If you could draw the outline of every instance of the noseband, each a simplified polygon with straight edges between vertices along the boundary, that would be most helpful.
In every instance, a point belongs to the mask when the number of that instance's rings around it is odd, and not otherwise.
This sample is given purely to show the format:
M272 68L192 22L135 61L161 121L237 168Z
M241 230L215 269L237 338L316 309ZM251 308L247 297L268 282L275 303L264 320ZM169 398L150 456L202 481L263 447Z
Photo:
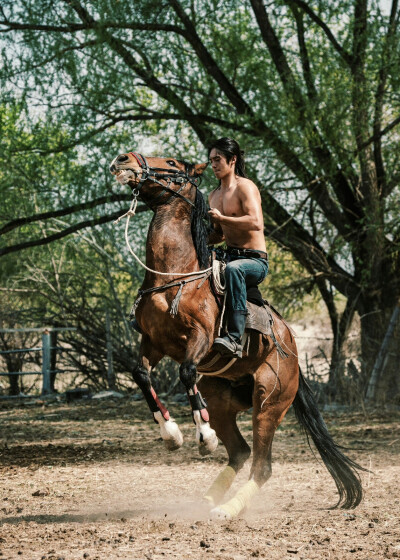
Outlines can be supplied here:
M165 170L164 168L150 167L145 157L137 152L129 152L136 160L140 167L140 179L139 176L139 171L128 168L136 175L138 182L133 189L133 193L136 197L140 195L140 190L146 181L149 180L160 185L163 189L160 193L151 200L152 206L156 200L163 196L166 192L170 192L175 197L179 197L187 202L190 206L194 207L196 205L181 193L187 183L190 183L197 188L200 184L202 177L192 178L188 176L186 169L185 172L177 170ZM181 185L179 189L175 191L170 185L173 184ZM173 200L171 196L168 201L164 202L167 204ZM166 181L166 184L160 181L159 179Z

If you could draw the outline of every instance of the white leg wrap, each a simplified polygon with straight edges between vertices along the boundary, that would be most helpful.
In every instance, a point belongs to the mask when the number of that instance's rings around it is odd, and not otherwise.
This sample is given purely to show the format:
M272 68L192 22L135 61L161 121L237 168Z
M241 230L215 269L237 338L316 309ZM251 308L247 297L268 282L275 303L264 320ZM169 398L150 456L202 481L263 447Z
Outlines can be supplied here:
M171 419L167 420L163 417L161 412L154 412L154 417L158 424L160 428L161 436L164 441L166 448L171 451L178 449L182 446L183 442L183 437L181 432L178 426L175 421Z
M219 504L225 494L229 489L233 482L236 476L236 472L231 466L226 466L224 470L219 473L219 474L205 494L204 498L212 508Z
M232 519L239 515L250 503L255 494L260 490L257 484L254 480L250 480L241 488L231 500L224 504L211 510L210 515L212 519L221 519L223 520Z
M196 426L196 440L199 446L199 451L202 456L208 455L213 452L217 448L218 444L218 439L214 430L210 427L209 423L204 421L201 417L200 411L197 410L193 411L193 416Z

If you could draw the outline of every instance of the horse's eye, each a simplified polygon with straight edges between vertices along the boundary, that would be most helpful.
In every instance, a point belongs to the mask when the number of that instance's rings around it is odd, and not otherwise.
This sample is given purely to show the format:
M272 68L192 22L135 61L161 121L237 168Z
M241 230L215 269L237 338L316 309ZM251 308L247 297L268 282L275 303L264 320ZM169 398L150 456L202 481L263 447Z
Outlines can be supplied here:
M176 167L176 164L174 160L167 160L166 163L171 166Z

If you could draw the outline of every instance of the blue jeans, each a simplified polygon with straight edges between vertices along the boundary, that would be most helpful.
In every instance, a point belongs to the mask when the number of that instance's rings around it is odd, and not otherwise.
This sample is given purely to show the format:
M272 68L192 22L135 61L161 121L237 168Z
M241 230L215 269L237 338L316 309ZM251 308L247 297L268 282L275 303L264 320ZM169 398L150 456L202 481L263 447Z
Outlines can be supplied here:
M238 256L229 256L225 270L226 296L226 304L227 310L238 311L245 314L247 313L246 303L247 287L256 286L264 280L268 273L268 260L261 258Z

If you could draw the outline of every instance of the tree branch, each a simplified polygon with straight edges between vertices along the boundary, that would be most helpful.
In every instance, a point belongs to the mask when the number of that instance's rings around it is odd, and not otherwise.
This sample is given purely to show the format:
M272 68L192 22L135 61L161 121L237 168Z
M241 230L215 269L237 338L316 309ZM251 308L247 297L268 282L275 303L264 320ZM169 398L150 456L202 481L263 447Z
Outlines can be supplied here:
M396 13L398 9L398 0L393 0L390 15L388 28L384 43L381 65L378 76L378 83L375 98L373 129L374 156L377 173L377 178L379 187L382 192L386 191L386 176L382 153L381 137L382 139L381 128L383 113L384 97L386 89L386 85L389 73L389 58L393 48L393 38L394 40L397 25L396 18Z
M13 150L12 153L20 153L33 152L43 155L48 155L63 152L85 143L93 137L120 122L132 122L169 120L182 121L186 120L186 117L178 114L170 113L159 113L153 112L148 115L141 114L137 115L128 115L115 117L103 125L78 138L72 142L65 144L61 144L55 148L43 150L39 148L23 147ZM215 124L221 127L249 134L254 134L254 130L238 124L208 115L198 114L193 114L192 122L203 123L210 123Z
M36 69L40 68L53 61L61 57L59 56L71 51L82 50L89 46L93 46L99 44L99 40L92 40L81 44L64 48L59 51L54 55L37 63L16 72L8 74L8 78L11 78L23 72L31 72Z
M352 57L339 43L329 28L326 24L310 7L308 3L302 0L288 0L288 5L295 4L305 12L324 32L326 36L334 48L338 53L343 60L351 67L352 61Z
M369 135L369 111L368 98L369 86L365 72L366 68L368 37L367 33L368 25L368 0L354 0L353 43L353 59L351 68L352 78L352 114L353 127L361 171L360 192L359 196L363 198L363 205L365 209L365 216L376 225L368 231L368 244L377 244L377 237L372 241L373 236L378 233L379 213L379 194L377 180L377 171L372 151L367 142ZM381 250L377 248L377 254ZM367 143L366 147L361 147Z
M200 60L203 64L209 75L213 77L227 97L235 107L239 114L244 114L253 115L253 111L219 67L217 63L205 47L198 34L195 27L183 9L178 0L168 0L168 1L184 25L186 30L186 38L192 46Z
M354 154L357 154L359 151L364 149L374 142L375 142L381 138L389 132L399 124L400 124L400 116L399 116L390 123L383 129L378 131L369 138L354 151Z
M170 88L164 84L152 73L147 69L143 69L135 60L131 53L124 47L123 42L109 33L106 29L97 27L94 19L80 3L78 0L64 0L64 2L71 6L81 19L85 23L92 25L101 38L107 42L113 51L117 53L123 60L128 67L135 71L137 75L141 77L146 85L155 92L174 106L182 116L184 116L203 143L206 143L209 137L209 131L193 120L194 114L188 105Z
M344 213L340 210L330 195L325 181L321 181L317 187L313 187L313 197L338 230L344 235L347 230L346 225L354 228L354 219L358 214L356 200L346 177L341 169L337 164L314 123L314 113L309 112L300 90L296 83L295 77L288 63L282 46L271 24L262 0L250 0L255 14L262 37L269 51L286 93L296 107L299 123L307 135L307 129L312 130L312 136L309 144L312 152L324 171L327 179L333 187L337 196L343 207ZM310 184L310 179L305 183Z
M81 211L93 208L97 206L109 203L123 201L130 201L133 197L129 194L110 194L85 203L76 204L72 206L58 210L36 214L31 216L16 219L9 222L0 228L0 235L3 235L21 226L36 222L68 215Z
M278 224L284 224L284 227L279 227L266 221L265 226L265 231L266 235L270 236L280 245L288 249L310 274L314 275L318 274L328 280L342 293L347 293L350 298L351 293L357 294L358 288L352 276L347 272L335 261L333 257L327 254L315 238L314 238L297 222L295 218L272 197L267 191L263 190L261 193L264 208L268 208L268 214L271 215Z
M300 51L300 57L302 65L303 73L310 101L315 102L317 98L317 94L311 69L305 37L303 13L294 4L289 3L295 18L297 29L297 34Z
M8 254L17 252L27 248L45 245L49 244L57 240L59 240L77 231L90 227L107 223L116 219L121 215L121 209L111 214L80 222L61 231L47 237L28 241L10 246L0 249L0 257ZM136 209L137 214L148 210L148 207L143 206Z
M72 33L88 30L127 29L138 31L165 32L171 32L186 36L185 30L177 26L165 24L145 23L107 22L88 22L80 24L70 22L63 26L36 24L31 24L12 22L5 20L0 21L0 25L9 26L5 29L0 29L0 33L5 33L16 30L26 30L47 32Z
M268 49L277 71L280 77L283 86L287 94L300 114L303 121L305 117L305 106L300 88L298 86L294 75L290 67L278 37L270 22L263 0L250 0L262 37Z

